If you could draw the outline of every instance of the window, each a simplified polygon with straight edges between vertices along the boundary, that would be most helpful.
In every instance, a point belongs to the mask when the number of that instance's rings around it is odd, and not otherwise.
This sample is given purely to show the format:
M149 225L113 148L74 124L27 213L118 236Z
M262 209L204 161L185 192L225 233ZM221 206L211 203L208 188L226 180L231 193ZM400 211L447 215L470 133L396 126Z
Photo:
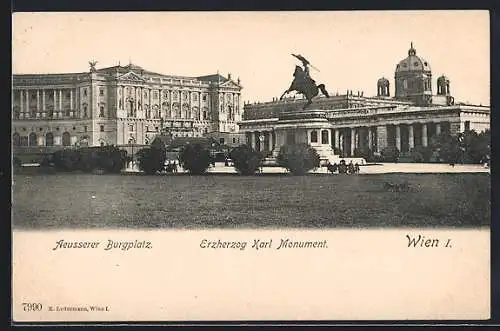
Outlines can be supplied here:
M87 105L84 105L83 110L84 112L83 117L86 118L88 117Z
M233 138L232 140L233 144L236 143L236 138Z
M155 127L155 131L159 131L159 128L157 127Z
M104 106L100 106L100 112L99 117L104 117Z
M311 137L310 139L311 143L317 143L318 141L317 131L312 131L311 133Z
M204 101L207 101L207 96L205 93L202 97L203 102Z
M223 145L225 141L224 138L220 138L219 141L220 144Z
M328 131L326 130L322 130L321 135L321 141L322 139L321 143L324 144L328 144L329 136Z
M85 87L83 90L83 95L86 96L87 96L87 90Z
M100 125L100 132L104 132L104 125Z
M99 95L102 96L104 95L104 90L105 89L101 88L99 90Z
M149 126L145 126L145 131L148 132L149 132Z
M71 143L70 134L69 132L64 132L62 136L62 142L63 146L70 146Z
M470 131L470 121L465 121L465 131Z
M87 132L88 131L88 127L86 126L84 126L84 132Z
M36 133L32 132L29 135L29 146L36 146L37 144L37 137Z
M20 140L20 136L17 132L13 134L13 145L16 146L20 146L21 140L20 142L21 138Z
M54 137L52 133L50 132L48 132L45 136L45 145L48 146L53 146L54 144Z
M129 131L134 131L134 127L132 123L130 126L129 124Z
M197 101L198 100L198 96L197 93L193 93L193 101Z

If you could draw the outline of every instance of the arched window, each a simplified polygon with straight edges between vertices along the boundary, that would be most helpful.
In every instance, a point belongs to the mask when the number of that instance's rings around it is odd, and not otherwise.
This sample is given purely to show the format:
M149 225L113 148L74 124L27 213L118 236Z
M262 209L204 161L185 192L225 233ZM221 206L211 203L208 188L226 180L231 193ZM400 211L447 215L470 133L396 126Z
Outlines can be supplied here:
M70 146L71 144L71 140L70 133L68 132L64 132L62 135L62 145L65 146Z
M311 140L310 138L311 143L317 143L318 141L317 131L312 131L311 134Z
M329 137L328 130L322 130L321 135L321 143L324 144L328 144Z
M17 132L13 134L13 146L20 146L20 143L21 141L19 133L18 134Z
M36 133L32 132L31 134L30 132L29 139L29 146L36 146L37 144L37 137Z
M54 144L54 137L52 133L50 132L48 132L45 136L45 146L53 146Z

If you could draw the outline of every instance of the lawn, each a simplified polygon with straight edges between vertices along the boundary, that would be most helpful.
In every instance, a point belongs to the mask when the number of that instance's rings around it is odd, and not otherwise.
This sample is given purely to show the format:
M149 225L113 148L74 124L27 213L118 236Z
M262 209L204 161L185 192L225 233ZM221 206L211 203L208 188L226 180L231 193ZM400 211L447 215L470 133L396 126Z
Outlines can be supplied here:
M95 228L281 228L388 227L467 227L490 226L490 178L488 174L458 174L381 174L349 176L335 175L311 175L298 177L273 174L249 177L236 175L176 176L114 175L60 174L15 175L13 179L13 227L28 229ZM407 183L409 189L402 192L392 192L385 183Z

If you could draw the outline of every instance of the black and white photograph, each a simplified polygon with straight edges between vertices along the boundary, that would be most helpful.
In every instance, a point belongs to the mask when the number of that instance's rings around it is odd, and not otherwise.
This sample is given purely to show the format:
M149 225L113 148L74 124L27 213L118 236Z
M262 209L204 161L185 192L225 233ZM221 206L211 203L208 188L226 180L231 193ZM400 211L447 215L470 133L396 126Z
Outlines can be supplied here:
M490 66L489 12L468 10L436 10L426 11L140 12L25 12L12 14L12 131L13 312L18 321L109 321L290 320L489 319L489 242L491 211Z

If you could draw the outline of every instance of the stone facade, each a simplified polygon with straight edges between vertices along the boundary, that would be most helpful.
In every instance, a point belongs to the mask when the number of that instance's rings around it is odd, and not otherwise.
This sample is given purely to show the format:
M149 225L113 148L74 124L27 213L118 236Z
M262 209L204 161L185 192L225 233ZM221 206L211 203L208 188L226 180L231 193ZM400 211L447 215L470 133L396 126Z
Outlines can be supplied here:
M98 69L92 64L90 72L82 73L13 75L12 113L14 146L65 146L84 145L95 146L102 145L149 144L160 131L168 132L174 137L197 137L215 133L238 133L238 123L241 119L240 97L242 88L239 81L232 80L229 74L227 78L218 74L198 77L185 77L166 75L151 72L132 64Z
M490 128L490 108L485 106L456 103L450 93L450 80L442 75L437 81L438 94L432 96L430 64L417 56L412 44L408 56L397 65L395 77L395 97L390 97L388 80L384 78L377 80L377 97L365 97L362 92L355 94L349 91L343 95L315 98L311 106L303 110L306 100L293 98L262 103L245 104L243 118L240 124L240 132L245 134L247 143L259 150L273 152L275 156L282 145L290 143L307 143L316 149L323 160L331 160L339 157L354 157L355 151L368 148L378 154L385 148L391 146L397 147L403 155L418 146L428 146L432 138L442 132L454 134L468 130L483 131Z

